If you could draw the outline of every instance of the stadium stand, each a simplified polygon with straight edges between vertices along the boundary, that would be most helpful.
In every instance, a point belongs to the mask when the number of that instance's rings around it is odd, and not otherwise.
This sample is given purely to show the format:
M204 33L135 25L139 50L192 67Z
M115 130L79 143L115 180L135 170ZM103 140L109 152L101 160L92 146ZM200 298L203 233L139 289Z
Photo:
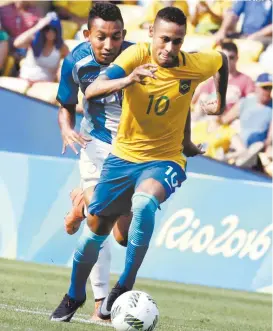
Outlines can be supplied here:
M237 70L250 77L254 82L263 73L273 74L273 70L269 63L272 56L272 42L269 46L268 38L273 36L265 29L272 24L269 13L273 10L271 1L256 2L255 7L260 15L258 20L251 20L243 13L249 13L251 19L255 6L246 1L220 1L216 0L206 1L159 1L151 0L147 6L143 6L143 1L120 1L119 7L122 13L127 31L126 39L135 42L150 41L147 28L158 10L168 5L177 6L186 12L188 19L188 29L182 50L187 51L206 51L214 48L220 49L219 40L235 43L238 49L238 57ZM27 67L28 57L23 56L23 60L18 64L22 57L23 52L15 50L16 43L12 44L15 38L36 24L44 16L53 9L58 13L62 30L62 38L68 50L72 51L84 38L82 32L86 25L86 18L93 1L83 2L64 1L40 2L36 5L25 1L23 5L13 1L0 1L0 21L4 14L9 13L11 20L17 10L21 7L21 25L16 31L11 29L5 16L0 33L0 48L4 40L11 39L9 55L0 61L0 86L53 104L57 104L55 97L58 85L62 60L59 61L53 79L47 79L33 83L31 80L22 79L21 74ZM192 132L195 143L204 143L207 150L206 155L230 163L236 163L236 158L226 159L226 154L231 153L233 137L239 133L240 124L239 120L231 124L224 123L220 124L209 120L203 116L195 118L197 105L193 105L193 115ZM255 153L256 161L252 164L248 162L237 162L237 164L260 170L272 177L272 125L267 130L267 137L262 146L256 146ZM231 98L239 102L246 96L242 93L237 96L230 85ZM79 112L81 112L81 105L82 95L79 91ZM232 26L226 24L228 18L232 18ZM261 39L258 35L267 37Z

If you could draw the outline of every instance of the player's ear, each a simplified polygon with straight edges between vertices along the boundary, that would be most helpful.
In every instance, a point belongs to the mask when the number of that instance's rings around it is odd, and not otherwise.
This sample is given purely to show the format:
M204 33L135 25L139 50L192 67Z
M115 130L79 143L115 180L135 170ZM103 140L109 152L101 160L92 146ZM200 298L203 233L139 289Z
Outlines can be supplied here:
M149 28L149 37L153 37L154 29L154 25L150 25Z
M123 37L124 40L127 33L127 30L125 28L122 33Z
M90 32L90 31L86 29L82 31L84 32L83 33L85 40L89 40Z

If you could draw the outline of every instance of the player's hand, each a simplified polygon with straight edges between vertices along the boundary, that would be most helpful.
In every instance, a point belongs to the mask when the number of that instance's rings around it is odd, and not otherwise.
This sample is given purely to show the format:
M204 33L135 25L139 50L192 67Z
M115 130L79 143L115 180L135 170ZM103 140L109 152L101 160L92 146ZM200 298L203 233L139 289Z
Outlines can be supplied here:
M200 102L200 108L205 114L210 115L219 115L220 110L219 108L219 104L217 100L212 100L210 101L205 101L207 102L201 101Z
M49 25L52 19L52 17L53 16L49 15L50 13L46 15L46 16L40 19L36 25L36 28L39 30L43 29L45 26Z
M157 65L151 64L144 64L134 69L134 70L128 77L129 81L131 84L136 82L141 84L145 84L144 80L146 77L150 77L151 78L156 79L156 77L154 74L157 70Z
M183 154L188 157L193 157L199 155L203 155L205 152L202 147L203 147L202 144L195 145L192 141L188 141L190 142L183 142L184 149L183 150Z
M79 152L78 151L75 146L75 143L85 149L89 140L86 139L81 135L74 130L72 129L65 129L67 130L63 130L61 134L62 134L63 143L62 154L64 154L66 150L67 145L68 146L78 155Z
M219 31L214 34L215 42L216 45L220 45L220 43L224 40L226 36L225 37L225 33L220 30L217 30Z

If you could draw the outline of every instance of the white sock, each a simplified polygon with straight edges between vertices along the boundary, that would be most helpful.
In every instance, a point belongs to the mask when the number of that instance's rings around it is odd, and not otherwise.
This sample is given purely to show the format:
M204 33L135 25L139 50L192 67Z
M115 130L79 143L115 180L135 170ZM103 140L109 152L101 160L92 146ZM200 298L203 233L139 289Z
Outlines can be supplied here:
M109 239L105 240L99 254L98 259L91 272L90 277L91 284L95 300L99 299L104 298L108 295L109 291L110 270L111 260L110 244Z

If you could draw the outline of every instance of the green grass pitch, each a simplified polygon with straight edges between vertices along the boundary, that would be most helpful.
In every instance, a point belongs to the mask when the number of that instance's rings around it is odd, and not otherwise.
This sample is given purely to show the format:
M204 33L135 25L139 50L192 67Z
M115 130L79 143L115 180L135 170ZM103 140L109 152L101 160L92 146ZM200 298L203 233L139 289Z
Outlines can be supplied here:
M271 295L243 292L173 283L140 279L136 283L135 289L142 290L151 294L157 303L160 311L160 317L158 326L155 330L162 331L271 331L272 301ZM51 312L59 303L66 291L69 283L70 270L65 268L0 259L0 331L22 330L26 331L67 330L75 330L80 331L89 330L113 330L112 328L90 324L88 320L93 310L93 303L90 286L88 283L88 299L85 305L70 323L62 323L50 322L48 318ZM115 281L117 277L112 277L111 284Z

